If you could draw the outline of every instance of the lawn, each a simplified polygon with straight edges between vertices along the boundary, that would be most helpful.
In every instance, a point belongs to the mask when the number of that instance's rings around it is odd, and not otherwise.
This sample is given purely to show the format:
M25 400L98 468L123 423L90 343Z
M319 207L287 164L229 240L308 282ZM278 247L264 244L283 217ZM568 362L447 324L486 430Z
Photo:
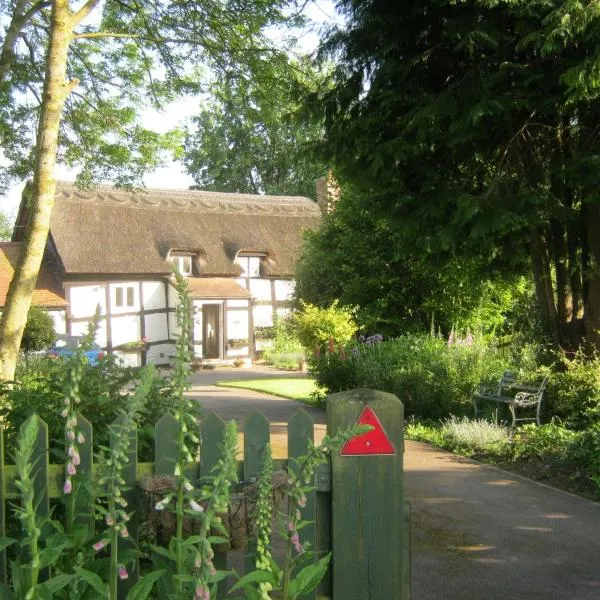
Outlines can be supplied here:
M315 405L315 401L310 395L317 390L315 379L305 378L278 378L276 379L260 379L216 382L216 385L224 387L230 387L253 390L295 400L311 405Z

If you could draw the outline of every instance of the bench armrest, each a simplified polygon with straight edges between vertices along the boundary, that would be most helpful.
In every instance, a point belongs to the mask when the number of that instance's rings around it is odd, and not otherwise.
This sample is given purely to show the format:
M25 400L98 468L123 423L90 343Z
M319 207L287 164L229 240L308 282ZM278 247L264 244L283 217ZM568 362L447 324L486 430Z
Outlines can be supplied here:
M473 395L478 396L497 396L497 388L493 388L488 386L478 386L475 390L473 394Z
M515 395L514 401L516 405L521 407L528 406L533 406L539 403L541 399L541 394L524 392L520 392Z

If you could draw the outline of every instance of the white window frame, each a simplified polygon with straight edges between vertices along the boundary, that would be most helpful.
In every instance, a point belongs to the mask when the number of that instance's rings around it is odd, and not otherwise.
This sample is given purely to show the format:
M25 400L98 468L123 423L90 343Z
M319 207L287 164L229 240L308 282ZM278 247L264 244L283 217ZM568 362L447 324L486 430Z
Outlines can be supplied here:
M120 285L114 287L114 304L115 308L134 308L136 303L135 298L135 286L129 285ZM130 296L131 298L131 302L129 302ZM120 296L120 302L119 299L119 294Z
M172 264L176 266L178 271L180 275L188 277L192 275L193 268L192 255L190 254L182 254L176 253L171 255L171 260Z
M257 253L241 253L236 256L234 263L241 267L242 271L239 277L245 279L256 278L260 278L260 263L265 254ZM256 274L251 274L251 262L253 259L257 261L255 271Z

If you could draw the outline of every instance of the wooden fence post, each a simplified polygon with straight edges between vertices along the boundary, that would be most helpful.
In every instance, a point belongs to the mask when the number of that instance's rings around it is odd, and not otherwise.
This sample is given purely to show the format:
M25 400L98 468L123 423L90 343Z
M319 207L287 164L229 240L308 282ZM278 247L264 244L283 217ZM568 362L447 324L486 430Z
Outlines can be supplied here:
M340 428L348 428L366 415L366 420L377 428L361 437L361 443L347 447L346 455L339 454L332 456L332 492L333 600L405 600L403 547L405 543L404 527L405 511L403 492L403 403L393 394L362 388L331 395L327 400L328 432L332 435ZM386 437L388 441L381 450L377 448ZM362 451L367 455L355 455ZM378 429L377 419L382 429ZM373 437L375 430L380 431Z

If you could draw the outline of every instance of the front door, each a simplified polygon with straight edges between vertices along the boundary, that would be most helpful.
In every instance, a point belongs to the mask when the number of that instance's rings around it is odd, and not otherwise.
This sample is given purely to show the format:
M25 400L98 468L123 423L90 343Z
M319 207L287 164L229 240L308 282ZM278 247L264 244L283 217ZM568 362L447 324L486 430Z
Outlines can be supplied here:
M220 358L220 307L219 305L204 305L202 309L203 325L203 358L211 359Z

